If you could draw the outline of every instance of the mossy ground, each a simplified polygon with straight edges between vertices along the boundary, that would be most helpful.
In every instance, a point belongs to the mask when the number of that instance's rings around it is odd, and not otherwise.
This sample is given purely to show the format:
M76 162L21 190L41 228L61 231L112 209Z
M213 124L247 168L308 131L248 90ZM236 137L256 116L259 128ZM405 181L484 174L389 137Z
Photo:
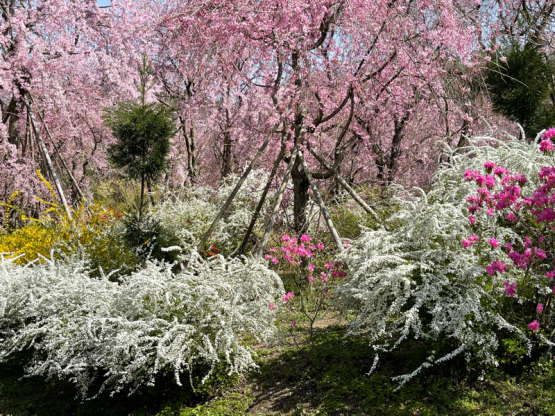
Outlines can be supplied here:
M227 378L222 372L207 386L194 392L188 387L177 388L171 378L161 379L155 388L144 389L130 396L123 394L112 397L106 396L83 402L77 398L77 392L70 384L36 378L23 378L22 364L16 359L0 367L0 415L23 416L87 416L91 415L102 416L194 416L287 415L461 415L555 415L555 365L550 361L540 361L530 365L512 369L510 375L500 369L487 373L469 373L459 360L423 373L398 391L394 391L397 385L390 377L413 369L419 357L426 354L427 345L413 343L393 354L383 356L376 371L368 377L373 359L373 353L364 339L359 337L345 337L345 328L340 325L319 329L312 352L307 356L308 345L299 348L286 344L268 349L260 349L259 370L241 378ZM298 328L298 337L302 337L302 328Z

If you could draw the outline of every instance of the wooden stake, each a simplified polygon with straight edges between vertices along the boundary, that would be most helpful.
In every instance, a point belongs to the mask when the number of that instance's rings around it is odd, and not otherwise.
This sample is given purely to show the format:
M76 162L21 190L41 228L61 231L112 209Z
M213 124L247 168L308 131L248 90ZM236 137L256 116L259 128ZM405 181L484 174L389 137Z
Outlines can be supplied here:
M75 188L82 199L86 199L86 198L80 187L71 172L69 168L62 157L61 154L55 144L52 136L45 122L43 117L39 111L38 113L39 117L42 123L54 149L58 157L64 168L68 174Z
M286 148L285 143L282 144L279 155L274 163L273 167L265 187L261 196L243 240L237 252L237 255L241 255L245 249L248 243L248 240L258 219L268 193L275 176L280 163L284 156Z

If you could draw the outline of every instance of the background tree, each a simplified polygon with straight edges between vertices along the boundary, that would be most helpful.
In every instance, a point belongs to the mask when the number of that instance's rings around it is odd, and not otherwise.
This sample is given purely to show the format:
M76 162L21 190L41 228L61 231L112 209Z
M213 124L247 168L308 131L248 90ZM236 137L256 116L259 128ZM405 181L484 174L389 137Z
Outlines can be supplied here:
M522 46L516 42L511 42L510 46L499 53L503 56L499 59L494 59L489 62L486 79L489 89L494 109L507 117L516 121L522 125L528 138L534 138L538 132L552 125L555 121L555 114L553 80L555 73L555 65L552 59L543 52L539 46L530 42Z
M81 197L71 179L73 177L88 198L92 196L92 186L107 175L106 146L114 140L102 120L102 108L113 106L116 100L133 99L137 94L132 83L141 52L152 37L147 35L145 20L151 20L135 0L117 0L118 7L100 8L95 0L80 1L66 0L54 1L0 0L0 166L0 200L4 201L16 190L20 191L15 203L31 217L43 209L34 197L50 198L35 171L40 168L48 180L52 180L30 119L29 105L32 96L32 107L38 132L42 137L70 204L80 203Z

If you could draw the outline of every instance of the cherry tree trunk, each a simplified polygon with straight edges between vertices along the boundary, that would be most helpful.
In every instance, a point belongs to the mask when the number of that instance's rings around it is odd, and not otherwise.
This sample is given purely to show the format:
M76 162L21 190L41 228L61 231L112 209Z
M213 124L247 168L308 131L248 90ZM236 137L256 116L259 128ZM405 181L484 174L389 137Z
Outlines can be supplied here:
M229 176L232 172L232 145L231 132L228 130L223 133L223 140L222 161L221 172L222 178Z
M302 168L301 159L297 158L294 165L292 175L294 198L293 210L294 216L294 229L296 233L301 234L305 232L307 228L307 210L309 199L309 195L308 191L310 187L310 182L305 172Z

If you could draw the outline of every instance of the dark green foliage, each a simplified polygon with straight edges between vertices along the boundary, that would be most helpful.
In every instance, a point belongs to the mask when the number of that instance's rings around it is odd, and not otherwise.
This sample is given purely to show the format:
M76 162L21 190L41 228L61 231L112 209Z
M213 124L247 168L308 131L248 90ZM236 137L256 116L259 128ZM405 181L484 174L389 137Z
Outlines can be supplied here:
M81 400L79 392L71 382L54 378L47 380L41 377L24 377L24 363L28 362L31 351L24 351L14 355L8 362L0 363L0 416L150 416L156 415L163 416L181 415L179 409L198 406L197 405L204 402L218 390L232 388L238 381L238 376L228 376L223 364L216 368L212 376L203 385L202 377L208 371L202 364L198 363L192 375L194 390L189 383L187 373L182 376L183 386L178 386L172 371L158 377L154 386L143 386L131 395L126 390L111 396L107 393L103 393L93 399Z
M509 376L499 368L492 373L467 374L464 357L435 366L422 372L400 390L396 391L397 382L391 380L392 376L414 370L436 345L421 340L409 342L396 352L380 354L380 360L374 373L368 376L374 353L364 337L346 336L342 327L331 327L320 333L309 362L302 350L288 349L275 358L269 358L261 362L258 384L264 391L271 391L279 397L272 404L273 414L294 415L308 414L313 415L407 416L414 415L424 416L517 415L551 415L555 412L553 382L555 378L555 364L551 361L540 361L528 367L522 366L517 376Z
M315 348L308 362L304 350L293 347L277 348L260 352L259 369L240 384L238 376L228 377L223 364L205 384L200 384L200 375L205 373L202 368L193 373L194 393L188 383L178 388L171 374L160 377L152 387L144 387L129 397L124 391L110 398L106 393L95 399L82 402L76 398L78 392L71 383L34 377L23 378L23 363L28 361L27 351L0 365L0 415L25 416L121 416L209 416L288 415L337 416L341 415L378 416L476 416L481 415L500 416L504 415L539 416L555 414L555 362L551 359L520 366L519 371L512 375L507 374L502 367L470 377L466 376L464 359L451 361L424 371L399 391L395 391L397 383L391 380L391 376L413 370L435 345L420 340L411 342L394 353L382 354L375 372L368 376L374 353L365 337L347 336L343 327L329 327L319 332Z
M150 258L169 263L175 263L178 259L179 251L162 251L163 248L179 245L179 240L170 230L166 230L158 221L147 215L142 215L137 210L125 216L123 220L124 227L124 237L126 245L133 251L143 260ZM174 271L178 270L177 263Z
M534 138L538 132L553 125L555 121L555 110L552 97L554 92L553 87L553 77L555 73L555 65L538 47L530 43L523 46L513 42L509 47L502 51L499 55L505 55L508 61L504 63L494 58L488 65L486 80L495 110L507 117L516 121L522 125L528 138Z
M129 179L144 179L148 181L156 181L166 168L166 158L170 149L170 139L175 133L171 112L163 108L152 105L121 104L115 111L106 113L105 122L111 128L113 135L117 138L117 143L109 146L108 151L109 160L116 167L124 170Z
M123 169L128 178L141 181L141 196L139 210L139 215L143 214L145 182L148 186L159 178L166 168L166 161L170 148L170 139L175 135L174 124L171 112L165 108L153 105L120 104L115 110L106 112L104 118L106 125L110 127L113 135L117 138L117 143L108 147L108 160L117 168Z

